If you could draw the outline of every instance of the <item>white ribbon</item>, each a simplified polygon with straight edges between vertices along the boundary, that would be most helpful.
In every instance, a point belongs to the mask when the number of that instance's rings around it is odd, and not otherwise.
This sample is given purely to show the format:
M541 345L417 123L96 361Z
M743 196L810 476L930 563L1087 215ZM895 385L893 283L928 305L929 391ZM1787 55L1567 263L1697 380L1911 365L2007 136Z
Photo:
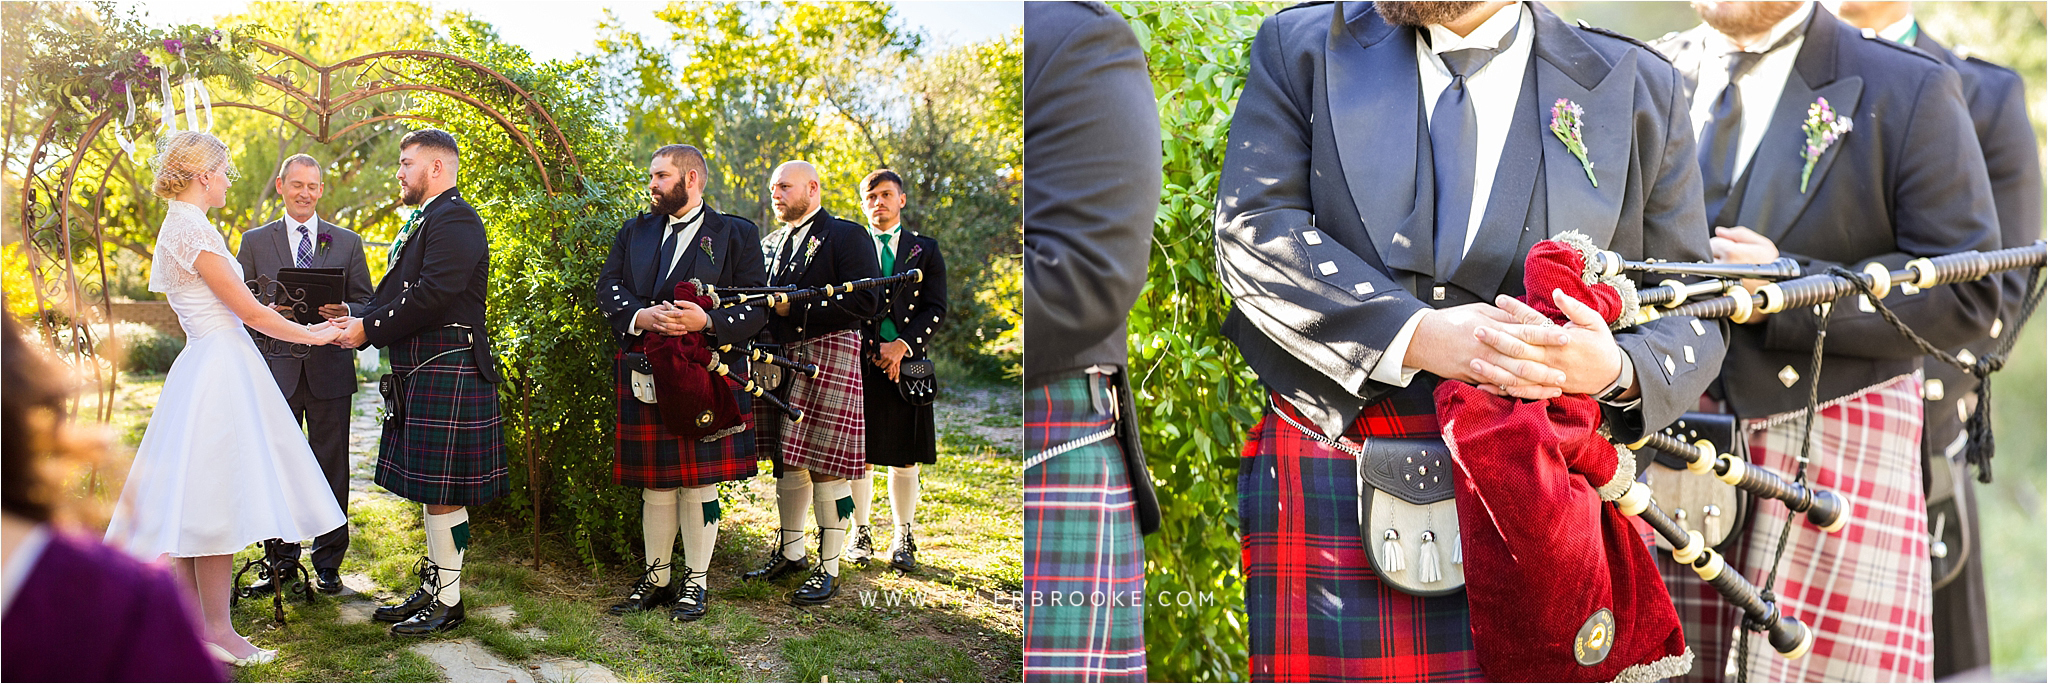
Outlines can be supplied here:
M211 110L210 91L195 77L188 73L183 83L185 94L188 129L210 131L214 123L214 117ZM203 108L205 112L206 125L203 129L198 126L199 110Z
M178 131L175 115L173 92L168 80L168 73L166 69L159 68L158 72L162 94L162 101L160 105L162 116L162 127L170 132Z
M134 143L126 137L123 129L133 125L135 114L135 106L133 100L132 87L124 84L124 96L127 102L127 113L123 124L116 126L114 130L118 143L127 155L133 158L135 153Z

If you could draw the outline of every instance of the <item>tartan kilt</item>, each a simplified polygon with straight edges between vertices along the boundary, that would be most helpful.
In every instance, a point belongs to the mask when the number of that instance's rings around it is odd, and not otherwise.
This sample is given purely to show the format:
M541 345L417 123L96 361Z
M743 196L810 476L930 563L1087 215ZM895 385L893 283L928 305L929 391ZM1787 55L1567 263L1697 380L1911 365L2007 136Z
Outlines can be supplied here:
M791 422L786 417L776 416L781 425L777 474L787 469L800 469L839 478L856 479L865 476L867 470L863 388L860 367L860 339L858 331L840 331L785 345L786 355L794 361L817 364L821 372L816 380L799 375L792 380L788 400L789 405L804 412L801 422Z
M934 405L913 406L903 399L897 384L883 369L869 362L862 362L864 390L864 418L867 428L867 460L870 465L898 467L936 463L935 417Z
M1024 622L1023 652L1025 681L1145 681L1147 662L1143 635L1144 543L1137 526L1135 504L1120 442L1113 437L1059 454L1025 471ZM1116 417L1095 412L1088 377L1077 373L1031 389L1026 397L1026 452L1031 455L1114 427Z
M1287 410L1297 423L1308 425L1283 398L1270 394L1268 411L1244 445L1239 480L1239 509L1249 635L1250 677L1253 681L1469 681L1483 679L1471 636L1467 598L1462 591L1432 598L1408 595L1378 581L1359 530L1356 459L1285 423L1273 410ZM1441 436L1430 382L1419 380L1388 398L1365 407L1340 439L1352 447L1369 437L1424 438Z
M725 385L733 392L743 418L749 422L741 432L708 442L687 439L668 433L656 404L643 403L633 396L628 371L621 353L614 356L615 383L618 408L615 435L614 484L635 488L658 489L705 486L753 477L758 471L752 423L752 396L739 390L729 378Z
M1790 661L1773 652L1763 635L1740 631L1749 640L1748 676L1751 681L1926 681L1932 677L1932 585L1920 457L1921 381L1917 374L1897 377L1834 402L1816 415L1807 478L1813 485L1845 495L1851 504L1846 528L1827 534L1801 519L1792 524L1775 589L1781 609L1813 629L1816 643L1806 657ZM1742 616L1691 571L1682 569L1666 557L1659 558L1687 636L1701 663L1687 681L1724 681ZM1736 534L1729 562L1760 588L1766 580L1789 509L1776 501L1762 501L1754 507L1747 532ZM1805 424L1798 412L1745 422L1750 460L1792 478Z
M485 380L477 370L469 336L483 332L445 326L407 338L389 348L394 374L416 369L405 384L403 399L403 421L395 414L384 421L374 482L397 495L415 502L433 505L475 506L486 504L509 493L498 392L496 385ZM422 366L418 364L446 351L460 349Z

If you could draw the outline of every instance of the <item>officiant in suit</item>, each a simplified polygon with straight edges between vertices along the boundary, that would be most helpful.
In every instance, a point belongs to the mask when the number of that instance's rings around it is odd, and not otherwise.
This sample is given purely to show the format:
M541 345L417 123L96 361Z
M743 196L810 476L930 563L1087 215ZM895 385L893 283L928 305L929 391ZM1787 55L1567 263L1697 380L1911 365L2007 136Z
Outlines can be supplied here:
M1723 349L1720 325L1683 317L1662 318L1610 336L1604 328L1577 327L1564 345L1515 326L1498 295L1522 296L1524 256L1537 241L1571 230L1630 259L1703 260L1710 256L1684 92L1675 68L1636 42L1596 29L1570 26L1538 3L1303 4L1268 17L1251 46L1249 77L1233 114L1216 215L1219 275L1234 304L1222 328L1269 392L1240 467L1239 496L1252 680L1347 679L1439 680L1482 676L1466 593L1406 593L1374 569L1361 534L1380 544L1379 530L1361 530L1356 452L1367 438L1440 439L1433 389L1442 381L1459 381L1528 399L1581 393L1603 401L1603 423L1623 442L1669 424L1691 406L1717 373Z
M316 208L325 190L322 165L310 155L296 154L283 161L273 182L284 203L285 217L245 232L237 258L247 279L266 277L275 281L281 268L342 268L347 280L343 303L323 306L320 313L330 318L352 315L370 302L373 292L361 238L355 233L321 219ZM329 345L315 347L302 357L292 354L291 346L251 331L296 419L303 422L312 450L328 480L337 503L346 511L349 488L348 429L352 397L358 388L353 349ZM333 594L342 589L338 570L350 542L347 524L315 538L311 559L318 592ZM302 551L296 540L289 540L284 546L287 557L297 559ZM250 588L260 593L275 589L267 579Z

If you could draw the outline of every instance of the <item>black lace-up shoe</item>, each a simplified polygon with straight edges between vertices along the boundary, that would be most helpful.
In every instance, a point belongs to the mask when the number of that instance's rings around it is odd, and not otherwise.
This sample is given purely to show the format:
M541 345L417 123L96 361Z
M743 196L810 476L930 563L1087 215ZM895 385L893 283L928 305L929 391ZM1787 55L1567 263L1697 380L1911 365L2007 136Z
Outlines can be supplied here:
M394 625L391 630L392 634L411 636L422 636L454 630L465 621L464 605L460 602L450 606L435 600L428 607L418 611L409 619Z
M742 580L760 580L773 581L789 576L804 572L810 567L807 559L801 558L792 560L785 557L780 552L776 552L759 568L742 574Z
M913 534L906 525L898 539L890 560L891 567L905 573L915 573L918 569L918 565L915 557L916 547Z
M669 613L672 620L686 622L696 621L704 617L708 608L708 596L705 587L694 583L687 583L681 590L677 599L671 605Z
M857 529L853 542L844 554L844 558L849 561L860 563L864 565L871 561L875 554L869 525L859 525Z
M838 588L835 576L827 573L821 565L813 571L790 597L791 603L801 606L823 605L835 596Z

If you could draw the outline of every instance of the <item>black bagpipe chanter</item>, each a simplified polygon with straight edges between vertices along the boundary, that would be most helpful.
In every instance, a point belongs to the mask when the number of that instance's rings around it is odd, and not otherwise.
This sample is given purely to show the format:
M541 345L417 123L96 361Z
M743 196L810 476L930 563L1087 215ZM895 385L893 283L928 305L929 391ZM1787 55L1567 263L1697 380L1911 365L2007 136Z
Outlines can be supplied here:
M698 333L687 333L681 338L697 338L694 344L701 345L711 352L702 363L705 371L731 380L742 391L769 404L795 421L803 420L803 412L787 404L787 391L794 376L818 377L821 371L816 365L787 358L779 354L783 346L770 339L729 342L713 347ZM896 275L858 280L812 288L780 287L717 287L694 280L678 283L675 294L678 301L691 301L707 311L742 306L773 306L785 303L799 303L900 282L922 280L921 272L915 269ZM746 374L741 374L720 360L721 353L739 353L750 362Z
M2000 368L2024 324L2043 296L2041 269L2048 260L2048 242L2037 241L2027 246L1914 259L1897 271L1875 262L1856 272L1835 266L1822 273L1804 274L1789 258L1758 265L1626 261L1611 251L1592 256L1593 269L1607 276L1625 272L1658 273L1705 278L1689 284L1670 279L1638 291L1639 322L1672 315L1746 322L1754 316L1814 305L1826 313L1838 298L1861 297L1869 301L1863 308L1881 315L1926 354L1966 370L1983 379ZM1767 586L1761 590L1737 573L1714 548L1736 532L1743 508L1767 500L1777 501L1826 533L1846 527L1853 506L1843 494L1815 487L1806 481L1803 467L1791 478L1744 460L1742 434L1733 416L1689 413L1676 424L1622 447L1637 453L1638 464L1664 463L1662 471L1642 468L1651 484L1636 481L1617 503L1624 514L1640 516L1661 537L1659 544L1745 613L1744 628L1765 633L1774 649L1787 657L1802 657L1813 643L1810 629L1778 608ZM1922 340L1881 303L1894 288L1909 294L1941 285L1974 280L2021 268L2033 268L2019 324L2001 338L1999 350L1982 358L1952 356ZM1971 459L1988 466L1988 439L1980 447L1979 430L1989 419L1988 396L1970 419L1973 447L1987 450ZM1816 372L1826 335L1824 315L1813 355ZM1669 515L1654 500L1667 499L1676 502ZM1741 284L1746 280L1770 281L1752 290ZM1810 422L1815 403L1810 397L1807 409Z

